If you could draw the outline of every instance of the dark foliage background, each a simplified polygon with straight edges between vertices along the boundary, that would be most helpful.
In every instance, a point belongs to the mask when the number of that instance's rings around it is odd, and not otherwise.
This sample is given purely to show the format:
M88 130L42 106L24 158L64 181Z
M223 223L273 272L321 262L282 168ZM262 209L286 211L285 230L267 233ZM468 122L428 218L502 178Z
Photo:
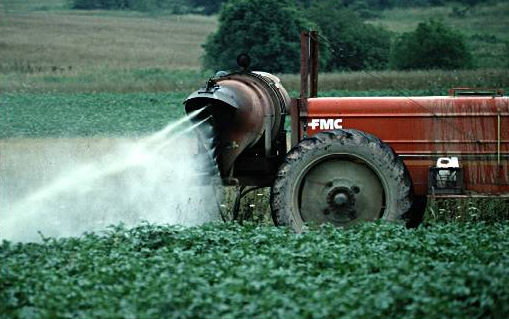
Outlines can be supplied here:
M397 38L393 45L391 55L391 65L397 69L430 69L434 68L447 69L456 69L472 67L472 57L461 33L448 27L439 21L431 20L419 24L415 31L406 33Z
M387 66L390 48L391 38L391 34L383 28L364 23L358 14L354 11L348 8L334 6L337 1L331 0L316 2L304 11L308 19L314 22L319 26L322 37L321 41L325 43L325 48L331 56L325 67L325 71L340 70L383 69Z
M204 46L206 53L204 60L204 67L212 69L231 69L236 67L236 57L241 53L248 53L252 58L252 66L256 69L261 69L271 72L282 72L289 73L298 71L300 64L300 32L312 26L300 13L294 5L289 1L261 0L230 0L223 7L219 19L219 29L208 38Z
M208 69L230 69L235 67L235 57L242 52L250 54L255 60L254 67L272 72L291 73L299 71L299 32L311 26L319 30L321 37L321 68L327 71L371 70L392 68L397 69L459 69L473 67L472 57L462 34L439 21L431 21L420 23L416 30L400 36L393 34L381 27L365 23L361 15L363 11L353 10L356 2L348 3L342 0L343 5L338 5L338 0L310 1L300 2L301 10L297 10L291 1L264 0L246 1L231 0L226 2L219 16L219 29L209 37L205 45L204 67Z

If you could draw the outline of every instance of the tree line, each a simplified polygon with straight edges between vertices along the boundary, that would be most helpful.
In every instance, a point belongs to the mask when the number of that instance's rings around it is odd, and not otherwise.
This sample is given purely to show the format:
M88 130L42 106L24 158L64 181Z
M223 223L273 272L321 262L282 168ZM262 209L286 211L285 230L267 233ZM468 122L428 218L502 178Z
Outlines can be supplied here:
M211 15L219 12L223 3L229 0L68 0L72 9L105 9L149 11L156 10L166 10L176 14L182 14L191 13ZM335 0L334 5L338 7L348 8L359 12L363 15L376 15L375 11L402 7L414 7L437 6L446 5L450 3L461 4L472 6L494 0ZM300 7L307 8L321 2L321 0L291 0L293 4Z
M205 0L72 0L73 8L86 9L107 9L146 10L153 8L168 10L175 13L196 13L211 14L219 12L219 29L214 33L210 34L203 46L205 50L203 61L204 68L214 70L235 68L236 56L241 53L247 53L251 56L253 68L272 72L291 73L298 72L300 61L300 30L318 30L321 36L320 67L325 71L390 69L402 70L415 69L452 69L471 68L473 64L472 56L462 33L449 27L440 21L432 20L421 22L414 31L401 34L392 33L382 27L369 24L364 21L366 17L372 16L372 9L381 10L396 7L442 5L450 0L219 0L215 1ZM458 0L472 6L489 0Z
M323 0L314 2L303 10L292 1L286 0L228 0L223 6L219 16L219 29L209 36L205 44L204 66L208 69L235 69L235 57L242 52L251 55L253 68L272 72L291 73L298 72L300 63L300 39L299 35L301 30L318 30L320 35L320 68L325 71L339 71L385 69L407 70L412 69L456 69L469 68L473 66L472 56L463 35L439 21L431 20L420 23L414 31L401 34L394 34L381 27L366 23L356 11L340 6L335 6L338 0Z

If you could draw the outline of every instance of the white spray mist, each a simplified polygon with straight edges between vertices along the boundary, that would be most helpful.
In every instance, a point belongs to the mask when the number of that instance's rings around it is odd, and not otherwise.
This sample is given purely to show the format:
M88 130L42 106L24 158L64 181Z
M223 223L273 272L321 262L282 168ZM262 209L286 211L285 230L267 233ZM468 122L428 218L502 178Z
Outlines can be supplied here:
M196 139L192 137L193 128L203 123L191 125L187 117L150 136L136 140L120 139L60 139L18 140L10 143L5 141L1 143L0 190L0 239L15 241L37 241L41 239L40 232L47 237L77 236L86 231L100 231L113 224L124 223L130 227L144 221L161 224L195 225L220 219L216 194L221 193L216 182L217 177L198 174L198 168L214 165L207 156L195 157Z

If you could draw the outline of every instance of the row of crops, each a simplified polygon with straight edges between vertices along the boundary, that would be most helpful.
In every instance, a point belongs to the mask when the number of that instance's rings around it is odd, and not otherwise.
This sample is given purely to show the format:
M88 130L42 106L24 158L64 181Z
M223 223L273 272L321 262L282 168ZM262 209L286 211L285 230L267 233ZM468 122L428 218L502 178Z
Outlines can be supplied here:
M144 224L131 230L118 225L101 234L88 233L78 238L57 239L43 238L41 243L12 243L4 241L0 247L0 318L391 318L507 318L509 311L509 222L489 224L482 223L434 223L412 231L394 223L368 223L345 229L337 229L326 226L300 234L291 233L288 229L247 224L211 224L190 228Z

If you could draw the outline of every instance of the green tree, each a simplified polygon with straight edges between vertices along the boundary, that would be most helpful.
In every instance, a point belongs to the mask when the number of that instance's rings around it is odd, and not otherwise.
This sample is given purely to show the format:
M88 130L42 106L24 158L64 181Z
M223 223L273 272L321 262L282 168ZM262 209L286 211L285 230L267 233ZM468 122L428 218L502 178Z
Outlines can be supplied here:
M471 54L461 33L450 28L441 22L433 20L427 22L419 23L415 31L402 34L393 44L390 62L393 67L397 69L454 69L469 68L473 66Z
M205 48L204 67L210 69L228 69L235 68L237 55L241 53L248 53L251 58L253 68L270 72L298 72L300 63L300 31L311 26L303 18L292 2L285 0L231 0L224 3L220 13L218 31L210 35L203 47Z
M389 59L390 47L391 40L389 32L384 29L363 22L355 12L342 6L334 5L338 1L330 0L318 1L306 10L308 18L319 26L322 32L322 36L330 55L330 58L326 66L326 70L349 70L372 69L382 69L386 67Z

